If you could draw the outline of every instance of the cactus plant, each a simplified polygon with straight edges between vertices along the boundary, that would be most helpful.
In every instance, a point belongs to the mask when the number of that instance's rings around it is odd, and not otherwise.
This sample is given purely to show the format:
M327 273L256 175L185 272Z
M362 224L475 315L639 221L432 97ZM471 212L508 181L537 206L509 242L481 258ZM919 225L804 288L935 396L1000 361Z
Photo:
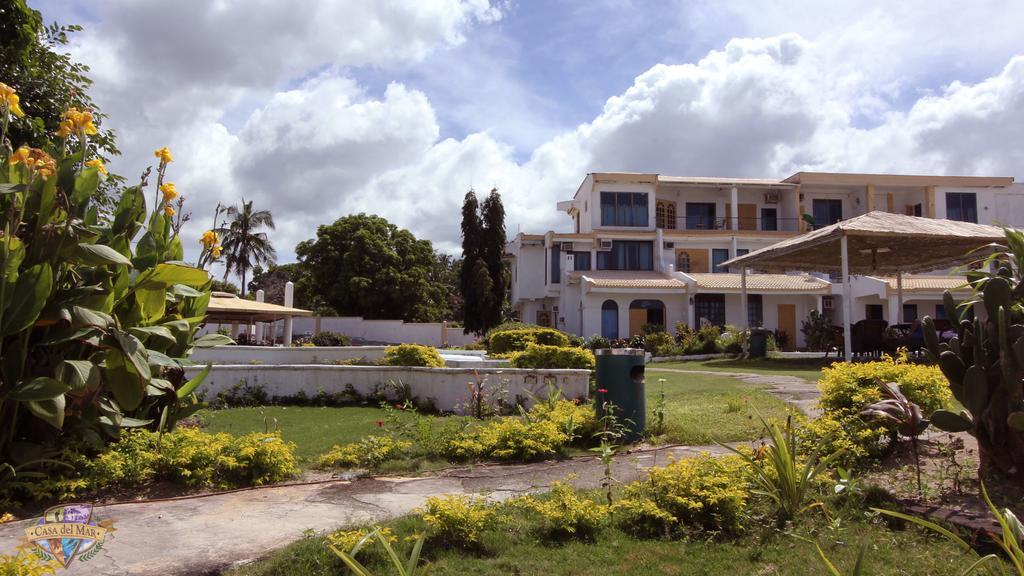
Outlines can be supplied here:
M983 264L1002 263L997 272L971 271L967 277L975 294L965 302L957 303L950 292L944 293L944 307L950 313L960 311L956 337L941 343L932 317L923 318L923 331L927 349L946 377L953 395L965 408L958 413L940 409L931 415L931 425L948 432L968 432L978 440L981 476L996 475L1004 476L1024 486L1024 351L1024 282L1022 278L1024 258L1024 233L1007 228L1007 249L988 258ZM967 319L965 312L976 304L982 304L988 318Z

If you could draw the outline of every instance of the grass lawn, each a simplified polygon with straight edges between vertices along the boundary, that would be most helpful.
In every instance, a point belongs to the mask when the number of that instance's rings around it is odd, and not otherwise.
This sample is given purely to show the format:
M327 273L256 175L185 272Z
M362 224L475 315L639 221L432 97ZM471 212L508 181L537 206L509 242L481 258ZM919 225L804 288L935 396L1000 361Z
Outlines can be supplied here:
M745 383L737 379L722 376L648 371L646 375L647 406L648 410L647 423L649 428L655 424L654 411L660 392L664 388L666 402L665 417L665 434L656 439L663 443L708 444L717 441L726 442L759 438L763 427L759 417L767 419L784 419L790 409L789 405L765 391L761 387Z
M762 427L757 415L767 418L784 418L787 413L787 405L758 387L728 377L711 375L649 372L647 378L648 426L654 425L654 412L660 390L664 388L666 401L665 418L665 433L656 440L663 443L708 444L716 440L725 442L758 438ZM333 445L354 442L378 430L377 421L384 418L384 410L371 407L320 407L268 406L201 411L200 416L207 432L226 432L234 435L275 430L275 418L284 439L297 445L297 455L306 467L312 465L318 456L328 451ZM415 463L412 468L437 468L438 462ZM403 463L395 469L404 471L409 467ZM664 386L657 380L661 378L666 379Z
M427 541L423 554L431 563L429 574L473 575L607 575L638 576L672 574L691 576L743 575L818 576L828 573L812 544L753 525L747 535L736 539L713 542L710 534L698 535L688 541L640 540L613 528L605 528L593 542L539 543L528 527L512 513L490 527L483 536L484 551L473 553L461 552ZM791 531L818 541L834 564L850 574L861 543L869 542L865 573L875 575L925 576L960 573L970 564L954 546L915 529L894 531L853 518L844 521L833 531L818 517L807 517ZM346 567L327 548L322 537L311 537L295 542L268 559L227 573L231 576L320 576L348 574ZM405 535L424 530L423 522L414 516L388 523L400 539L395 545L404 561L412 545L402 540ZM356 557L376 574L391 574L393 570L385 567L378 543Z
M661 362L649 364L647 369L666 368L731 372L745 372L797 376L816 383L820 377L822 368L830 365L834 362L841 360L833 357L827 359L819 358L782 358L774 359L770 358L745 360L736 358L720 358L705 360L677 362ZM651 372L648 376L649 381L656 376Z

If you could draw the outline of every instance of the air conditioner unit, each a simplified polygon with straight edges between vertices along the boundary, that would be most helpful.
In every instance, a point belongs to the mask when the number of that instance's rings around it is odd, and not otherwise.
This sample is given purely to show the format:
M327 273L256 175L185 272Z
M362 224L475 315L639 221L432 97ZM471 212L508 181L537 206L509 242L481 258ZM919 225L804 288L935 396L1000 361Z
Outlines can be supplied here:
M766 204L777 204L780 198L778 190L769 190L764 193L764 200Z
M613 240L605 240L601 239L603 240L599 240L599 251L611 251L613 246Z
M674 247L674 242L664 242L663 245L664 249L673 249Z
M825 310L832 310L834 307L834 298L831 296L822 296L822 308Z

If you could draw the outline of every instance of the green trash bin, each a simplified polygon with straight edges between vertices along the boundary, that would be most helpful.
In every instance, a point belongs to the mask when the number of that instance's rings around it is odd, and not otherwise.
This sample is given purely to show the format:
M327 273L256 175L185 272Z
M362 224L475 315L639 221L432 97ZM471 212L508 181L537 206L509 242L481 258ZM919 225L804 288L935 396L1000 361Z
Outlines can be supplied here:
M750 335L748 345L748 353L750 358L763 358L767 356L768 331L763 328L755 328L750 330Z
M596 379L597 391L594 399L598 417L604 416L604 405L611 402L616 408L616 416L626 427L627 432L625 441L630 442L637 441L643 437L646 423L645 370L645 351L641 349L624 348L626 349L595 349L596 365Z

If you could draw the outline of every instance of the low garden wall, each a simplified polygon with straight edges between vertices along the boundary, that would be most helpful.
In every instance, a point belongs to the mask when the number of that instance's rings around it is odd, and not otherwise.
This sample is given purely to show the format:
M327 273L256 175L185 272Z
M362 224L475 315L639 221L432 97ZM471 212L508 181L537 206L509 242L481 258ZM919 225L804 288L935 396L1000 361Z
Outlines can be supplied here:
M205 348L196 348L189 358L198 364L257 364L280 365L315 364L330 364L334 362L364 358L374 361L384 357L386 346L348 346L326 347L304 346L282 347L228 345ZM469 362L478 358L481 362L486 354L484 350L439 350L443 356L451 355L459 357L458 366L470 366Z
M411 367L310 365L214 365L198 391L209 401L241 382L255 386L261 386L268 396L297 396L300 392L311 398L323 391L328 394L340 394L350 385L359 394L369 396L381 391L390 382L401 383L409 386L413 395L423 400L432 402L437 409L445 411L457 411L468 402L468 384L484 379L486 394L493 394L499 389L503 390L509 402L515 401L516 397L528 398L529 394L545 396L550 383L560 388L567 398L584 398L588 395L590 376L589 370L487 369L471 368L433 368ZM186 369L187 376L191 377L203 370L202 365Z

